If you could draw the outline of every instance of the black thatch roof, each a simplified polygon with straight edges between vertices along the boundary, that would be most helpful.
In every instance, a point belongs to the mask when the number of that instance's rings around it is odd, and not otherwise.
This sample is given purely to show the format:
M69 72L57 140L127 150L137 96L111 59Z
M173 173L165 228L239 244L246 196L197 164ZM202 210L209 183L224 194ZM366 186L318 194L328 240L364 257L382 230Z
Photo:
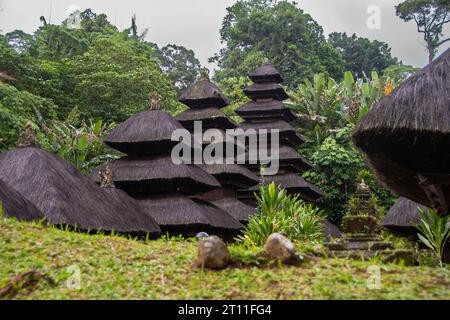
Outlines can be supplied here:
M279 72L273 65L269 64L264 64L252 72L249 76L252 81L256 83L272 82L279 83L283 82L283 78L281 76Z
M301 156L299 154L296 150L291 147L282 144L279 148L279 164L280 168L291 168L297 170L298 172L302 172L307 171L313 168L312 164L307 160ZM258 154L252 153L252 149L247 152L246 159L248 160L256 158L258 159ZM256 168L260 166L260 164L251 165L253 164L248 164L247 167L252 168ZM268 153L270 157L271 151L269 148Z
M165 192L180 191L184 193L191 194L207 191L220 187L219 182L212 176L197 166L184 164L178 165L173 163L170 155L163 155L159 156L128 156L113 161L94 170L89 176L98 183L100 183L99 172L107 166L115 173L113 179L117 188L125 190L129 193L154 192Z
M214 176L218 180L222 186L227 186L232 187L238 189L247 188L255 185L259 183L259 179L257 175L245 167L241 165L233 164L216 164L212 165L200 165L200 167L210 174Z
M422 208L423 210L427 210L427 208L421 205L406 198L399 198L395 204L391 208L386 215L383 220L381 226L396 234L404 236L415 236L418 232L416 226L420 221L421 217L418 211L418 208Z
M203 130L214 128L223 129L223 130L236 128L237 124L226 116L223 112L216 108L205 108L203 109L189 109L182 113L176 116L175 119L180 123L187 129L192 131L194 128L194 121L202 121L202 126Z
M226 197L221 199L210 201L215 205L223 210L242 223L248 222L250 216L254 215L256 212L256 208L248 205L240 201L234 197Z
M227 213L216 206L206 201L198 199L191 199L179 194L167 194L163 196L145 197L146 196L135 197L140 205L147 209L149 214L158 222L162 230L171 234L181 234L187 236L192 236L199 232L203 231L212 234L220 235L235 234L240 231L243 227L239 222Z
M255 83L243 89L244 94L248 96L251 99L255 101L258 99L265 99L272 98L280 101L288 99L289 97L282 86L276 83Z
M182 125L180 124L168 114L160 110L147 110L134 115L111 131L104 141L107 145L124 153L131 154L158 154L170 152L173 146L179 143L175 141L171 141L171 137L174 130L179 129L184 129Z
M395 193L431 207L435 207L443 211L448 211L450 200L450 147L450 81L450 48L433 62L423 69L412 76L391 94L383 99L368 112L354 130L353 141L366 155L367 159L381 181ZM422 186L418 183L422 179ZM424 177L418 177L419 173Z
M209 107L222 108L229 105L229 101L221 92L217 86L208 80L203 79L198 81L193 85L184 91L180 96L179 101L184 104L191 108L204 108Z
M256 102L254 101L249 102L238 108L235 111L239 116L246 120L283 120L287 122L294 122L297 118L295 112L280 101L271 99L265 101L260 101Z
M20 221L38 221L44 219L45 217L41 211L33 204L24 197L12 187L2 180L0 178L0 206L3 210L3 215L6 217L13 217Z
M203 135L199 137L195 135L192 136L193 140L193 146L197 147L197 145L201 145L203 150L208 145L222 144L224 155L228 147L229 148L232 148L236 154L246 153L246 144L241 142L241 141L236 139L235 135L229 135L226 131L216 128L218 134L220 131L220 135L214 136L213 138ZM215 140L215 138L219 138Z
M125 201L125 197L117 198L101 188L64 160L48 152L38 148L26 147L7 152L0 155L0 177L20 193L26 195L27 199L35 205L46 217L48 222L55 225L65 225L74 226L83 231L103 230L138 235L144 235L148 233L152 236L159 234L160 230L156 222L141 209L134 204L133 200L129 198Z
M279 175L271 176L263 176L261 184L269 184L273 182L278 185L287 190L286 191L291 194L299 194L300 198L309 201L314 201L323 196L322 191L316 187L305 180L297 174L293 173L280 173ZM256 185L247 190L251 193L258 192L260 186ZM240 189L240 193L242 192Z
M280 121L262 122L245 122L240 124L239 128L245 130L251 129L255 129L257 132L262 129L268 129L266 130L275 129L279 129L279 140L280 144L284 143L294 148L297 148L304 143L304 139L289 123L285 121L279 120ZM270 139L270 133L267 138Z
M342 238L344 234L341 230L340 230L333 224L326 220L322 220L321 222L322 228L322 232L326 241L330 241L332 239Z

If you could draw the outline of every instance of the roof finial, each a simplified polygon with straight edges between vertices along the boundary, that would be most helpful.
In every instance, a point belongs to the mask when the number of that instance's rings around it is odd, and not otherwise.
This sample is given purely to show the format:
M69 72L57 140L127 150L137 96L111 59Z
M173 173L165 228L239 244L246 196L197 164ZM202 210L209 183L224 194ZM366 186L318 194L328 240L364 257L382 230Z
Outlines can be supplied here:
M103 188L113 188L115 187L114 183L113 178L114 175L112 170L107 166L106 167L101 170L100 170L99 174L100 180L100 186Z
M270 62L268 57L264 57L263 60L263 65L267 65L271 63Z
M158 92L154 91L149 94L149 109L152 110L159 110L161 107L161 96Z
M25 126L18 139L16 143L17 147L29 147L36 146L38 145L37 136L35 131L30 122L28 122Z
M209 74L210 72L208 68L204 67L200 69L200 80L203 81L210 81Z

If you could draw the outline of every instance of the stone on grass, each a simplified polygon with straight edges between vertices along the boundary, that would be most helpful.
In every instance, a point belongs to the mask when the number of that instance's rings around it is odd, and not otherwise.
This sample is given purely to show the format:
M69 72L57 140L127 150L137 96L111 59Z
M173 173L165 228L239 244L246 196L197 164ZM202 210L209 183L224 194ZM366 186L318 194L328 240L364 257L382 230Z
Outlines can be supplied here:
M297 253L295 247L291 241L284 236L278 233L272 233L268 238L266 242L265 250L269 258L273 260L278 260L285 264L293 265L297 265L302 261L301 257Z
M228 249L224 242L220 238L216 236L209 236L209 237L198 242L198 258L196 262L196 266L201 268L205 268L215 270L220 270L225 269L228 265L230 261L230 254Z

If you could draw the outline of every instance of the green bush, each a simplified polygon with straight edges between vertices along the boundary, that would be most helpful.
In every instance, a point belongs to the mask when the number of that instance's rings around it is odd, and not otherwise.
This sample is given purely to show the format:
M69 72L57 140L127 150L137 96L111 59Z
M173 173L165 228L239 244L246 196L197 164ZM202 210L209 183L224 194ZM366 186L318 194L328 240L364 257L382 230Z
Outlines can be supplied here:
M435 255L439 260L442 267L442 259L445 246L450 236L450 215L445 216L441 217L433 210L429 209L427 212L420 208L417 209L422 217L417 227L420 232L418 235L419 239L429 248L432 250Z
M104 125L101 119L96 122L89 121L85 122L83 121L77 126L71 124L70 120L62 121L54 120L42 126L41 132L38 135L41 146L63 158L83 172L88 173L96 167L110 160L117 158L119 153L107 147L103 142L103 137L113 128L114 124Z
M258 214L254 216L250 217L248 225L246 226L242 235L237 238L238 241L250 247L255 246L263 246L269 236L273 233L280 233L287 237L293 241L310 242L314 242L322 240L322 227L319 222L323 219L323 213L312 205L305 203L296 196L288 195L285 190L272 183L268 185L260 187L260 193L257 197L258 207Z

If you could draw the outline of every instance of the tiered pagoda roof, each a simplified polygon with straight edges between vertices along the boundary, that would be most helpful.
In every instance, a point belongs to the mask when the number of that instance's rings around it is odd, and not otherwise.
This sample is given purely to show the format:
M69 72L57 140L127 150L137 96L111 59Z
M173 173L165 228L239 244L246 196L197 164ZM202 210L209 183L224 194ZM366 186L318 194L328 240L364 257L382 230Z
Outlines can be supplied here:
M311 169L311 165L307 160L300 156L296 150L304 143L304 139L295 129L290 123L297 119L295 113L281 102L289 97L280 84L283 80L280 74L275 67L269 64L265 64L253 71L249 76L255 83L242 90L252 101L247 103L236 110L237 114L244 118L245 121L238 127L244 130L255 129L258 135L260 129L279 129L279 159L280 169L278 174L273 176L265 176L260 179L263 184L274 182L287 190L287 192L298 194L304 199L310 201L314 201L322 196L322 192L317 188L299 176L299 173ZM249 201L253 198L253 193L258 191L259 186L254 186L246 190L239 190L239 198ZM252 164L249 162L248 167L255 171L259 171L260 164ZM247 155L247 160L255 159L251 149ZM268 144L268 151L270 154L270 146L271 142L269 139Z
M157 221L163 231L171 233L192 236L199 232L204 231L222 235L234 234L242 228L241 224L229 214L210 203L193 199L187 196L216 189L220 186L219 182L211 175L196 165L186 164L175 165L171 158L171 151L176 142L170 141L172 132L177 129L184 129L182 125L169 115L155 107L132 117L113 130L105 140L105 143L119 150L127 152L128 156L112 161L107 165L114 173L114 184L119 188L127 192L145 208L147 213ZM98 182L98 174L104 167L100 167L91 174L91 178ZM215 97L209 101L215 102L220 98Z
M222 133L223 139L213 143L223 143L224 157L227 149L227 143L223 142L226 136L225 130L229 129L233 129L238 126L219 109L229 105L228 101L219 90L208 78L204 77L183 93L179 101L187 105L190 109L175 118L182 123L185 128L192 131L194 127L194 121L201 121L203 131L210 129L217 129ZM247 205L237 199L236 190L242 188L247 188L258 183L258 178L255 174L245 167L240 165L223 163L223 164L202 165L201 167L216 178L222 186L222 189L212 191L203 195L202 198L208 200L221 208L237 219L242 222L246 222L249 216L255 212L255 208ZM235 153L245 153L246 150L245 145L237 141L231 143ZM204 147L210 145L211 141L201 141Z

